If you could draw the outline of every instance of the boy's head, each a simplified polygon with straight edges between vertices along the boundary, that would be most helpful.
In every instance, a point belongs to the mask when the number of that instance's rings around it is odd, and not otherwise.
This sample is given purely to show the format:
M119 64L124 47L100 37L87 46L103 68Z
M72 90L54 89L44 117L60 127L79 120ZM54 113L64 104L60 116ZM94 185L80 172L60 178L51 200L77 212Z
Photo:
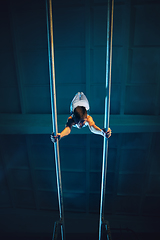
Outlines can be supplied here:
M85 124L87 116L87 111L85 107L79 106L75 108L74 111L74 117L73 117L76 124L78 124L80 128Z

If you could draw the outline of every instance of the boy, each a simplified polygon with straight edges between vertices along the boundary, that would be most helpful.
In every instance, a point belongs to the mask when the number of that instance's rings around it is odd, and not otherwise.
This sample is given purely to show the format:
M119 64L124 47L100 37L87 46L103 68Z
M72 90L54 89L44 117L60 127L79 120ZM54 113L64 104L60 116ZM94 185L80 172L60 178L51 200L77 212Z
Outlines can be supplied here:
M111 130L109 127L108 131L103 130L105 129L100 129L99 127L95 125L95 123L90 115L86 114L89 109L89 104L88 100L84 94L83 92L78 92L73 99L70 106L70 112L71 114L67 121L65 129L60 133L59 134L58 132L56 136L51 135L51 140L53 143L59 140L65 136L69 135L71 131L72 127L76 127L80 129L87 126L89 127L90 131L96 134L102 135L104 137L109 138L111 135Z

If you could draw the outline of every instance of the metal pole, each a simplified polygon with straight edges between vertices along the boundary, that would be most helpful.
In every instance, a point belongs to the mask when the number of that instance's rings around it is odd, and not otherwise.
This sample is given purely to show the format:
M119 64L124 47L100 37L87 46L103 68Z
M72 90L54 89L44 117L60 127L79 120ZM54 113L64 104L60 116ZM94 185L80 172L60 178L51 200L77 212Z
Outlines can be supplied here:
M58 131L57 122L57 116L56 97L55 78L54 56L54 51L53 32L53 25L52 6L52 0L46 0L46 5L47 25L48 45L49 64L49 68L50 86L51 101L52 117L52 121L53 131L54 135L56 135ZM60 162L59 149L59 145L58 141L54 143L55 160L56 170L57 183L58 195L59 208L60 220L62 223L61 230L62 240L65 236L64 235L64 216L63 203L62 186L61 175Z
M111 14L110 13L110 0L108 0L107 22L107 40L106 59L106 88L105 105L104 129L108 129L109 125L110 105L110 101L111 83L111 77L112 49L113 28L113 14L114 0L112 0L112 7ZM102 236L102 225L104 222L104 215L105 195L106 185L107 165L108 145L108 139L104 137L103 146L103 155L102 170L101 189L100 211L99 231L99 240L101 240ZM110 17L111 18L111 22L110 19ZM109 46L110 44L110 48Z

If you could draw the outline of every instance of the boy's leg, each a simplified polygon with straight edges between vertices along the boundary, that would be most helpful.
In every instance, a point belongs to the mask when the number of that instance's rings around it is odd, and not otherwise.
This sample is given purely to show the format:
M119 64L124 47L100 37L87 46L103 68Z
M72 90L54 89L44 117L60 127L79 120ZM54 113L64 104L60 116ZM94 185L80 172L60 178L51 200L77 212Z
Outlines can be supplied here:
M86 102L85 106L86 104L85 108L86 106L86 110L89 110L89 102L87 98L83 92L79 93L81 94L81 100L85 101Z
M79 91L74 97L70 105L70 113L71 113L75 110L73 109L74 107L74 103L79 101L80 99L81 94Z
M89 108L89 103L87 98L84 94L83 92L78 92L74 97L70 105L70 113L72 114L75 108L76 106L77 108L77 104L78 102L79 106L84 106L86 109L88 111L90 107Z
M88 100L84 93L82 92L80 93L81 99L82 100L84 100L88 102Z

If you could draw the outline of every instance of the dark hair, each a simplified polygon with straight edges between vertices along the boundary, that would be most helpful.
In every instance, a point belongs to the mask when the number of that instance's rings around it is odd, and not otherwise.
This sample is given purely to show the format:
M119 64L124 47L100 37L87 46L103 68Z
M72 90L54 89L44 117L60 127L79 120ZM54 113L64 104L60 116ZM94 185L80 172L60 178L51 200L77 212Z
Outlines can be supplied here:
M82 119L83 119L87 117L87 112L86 108L82 106L79 106L75 108L74 111L74 116L73 117L76 122L78 122Z

